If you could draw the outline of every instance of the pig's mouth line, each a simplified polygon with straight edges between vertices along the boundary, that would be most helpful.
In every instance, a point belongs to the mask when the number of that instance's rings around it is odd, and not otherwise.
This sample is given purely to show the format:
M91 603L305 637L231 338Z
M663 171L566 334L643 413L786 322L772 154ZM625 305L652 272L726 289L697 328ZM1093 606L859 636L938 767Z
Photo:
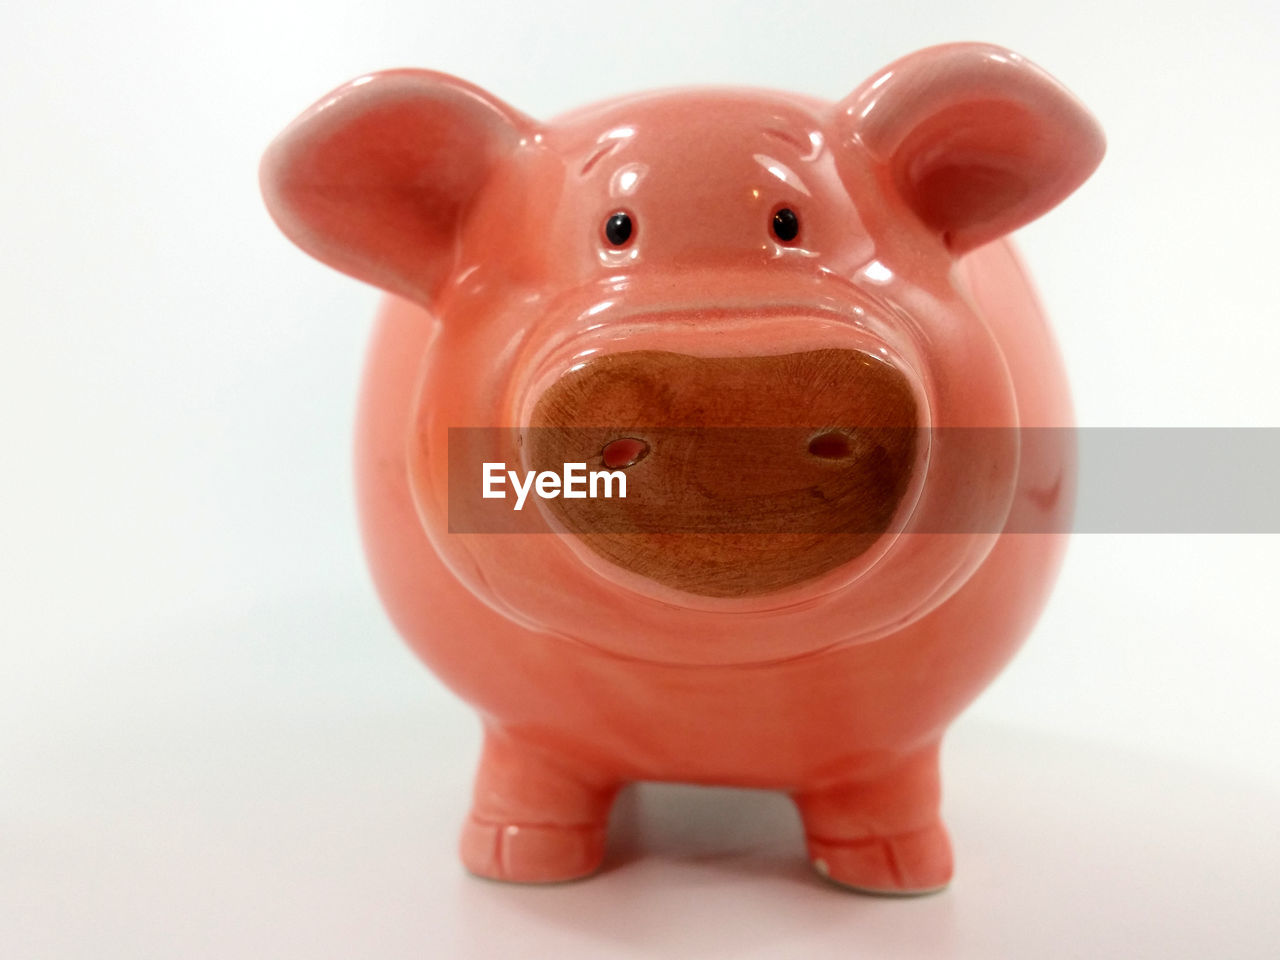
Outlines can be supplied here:
M855 635L838 639L826 644L795 653L763 659L744 659L731 657L724 659L707 658L706 662L690 661L628 654L558 630L544 630L547 634L616 661L649 666L677 667L683 670L723 669L748 670L763 669L808 660L849 644L866 642L866 638ZM787 612L805 604L797 604L790 607L778 608L777 612ZM752 611L753 615L776 612L769 611ZM677 604L662 604L678 608Z

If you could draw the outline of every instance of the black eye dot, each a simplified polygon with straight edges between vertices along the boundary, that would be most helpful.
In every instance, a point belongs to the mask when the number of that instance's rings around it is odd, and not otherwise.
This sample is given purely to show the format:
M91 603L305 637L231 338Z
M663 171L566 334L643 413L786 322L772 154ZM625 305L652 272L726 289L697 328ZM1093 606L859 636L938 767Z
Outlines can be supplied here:
M777 239L784 243L788 243L794 240L798 236L799 228L799 221L797 215L792 209L783 207L774 214L772 222L772 230Z
M633 225L631 217L623 212L617 212L610 216L605 224L605 235L609 243L616 247L621 247L627 243L633 232Z

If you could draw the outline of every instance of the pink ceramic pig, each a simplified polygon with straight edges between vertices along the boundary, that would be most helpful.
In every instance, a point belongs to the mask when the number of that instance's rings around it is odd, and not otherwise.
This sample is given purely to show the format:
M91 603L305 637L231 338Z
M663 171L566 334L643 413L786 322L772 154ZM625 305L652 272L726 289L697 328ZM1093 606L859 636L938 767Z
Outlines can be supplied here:
M310 108L272 144L261 169L267 205L284 233L319 260L390 292L373 336L358 419L359 504L369 560L384 603L413 650L484 718L484 749L460 848L466 868L485 877L530 883L589 875L601 863L610 804L622 784L643 779L787 790L802 815L811 861L825 877L860 890L914 894L944 887L953 873L949 841L939 815L938 749L946 726L1009 659L1037 617L1059 565L1074 489L1074 446L1066 429L1028 448L1017 428L1070 426L1069 392L1051 334L1004 235L1055 206L1093 171L1104 151L1097 124L1061 86L1025 59L992 45L959 44L927 49L888 66L835 106L808 97L748 90L683 91L626 97L540 124L466 82L408 69L360 77ZM506 533L454 523L484 460L525 468L562 461L619 469L632 486L627 499L538 499L517 516L509 501L484 502L520 518ZM480 429L451 449L451 427Z

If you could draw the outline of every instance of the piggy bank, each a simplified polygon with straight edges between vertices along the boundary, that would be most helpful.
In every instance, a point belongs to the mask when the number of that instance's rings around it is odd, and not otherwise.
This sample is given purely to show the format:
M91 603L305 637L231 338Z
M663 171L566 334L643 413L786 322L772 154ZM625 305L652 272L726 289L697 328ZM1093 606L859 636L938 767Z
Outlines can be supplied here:
M360 522L374 581L393 622L422 661L481 715L485 737L460 853L467 870L490 879L538 883L584 877L601 865L612 799L630 781L669 781L785 790L799 811L813 868L837 884L868 892L912 894L944 888L953 873L950 839L940 818L939 745L947 726L1016 651L1042 607L1060 562L1073 501L1075 456L1070 429L1072 421L1068 388L1052 334L1005 236L1066 198L1099 164L1104 140L1088 112L1039 67L1000 47L965 43L927 49L890 64L839 102L749 89L698 89L627 96L540 123L469 83L435 72L400 69L357 78L304 112L269 148L260 173L268 209L285 235L318 260L389 292L373 331L359 406L356 450Z

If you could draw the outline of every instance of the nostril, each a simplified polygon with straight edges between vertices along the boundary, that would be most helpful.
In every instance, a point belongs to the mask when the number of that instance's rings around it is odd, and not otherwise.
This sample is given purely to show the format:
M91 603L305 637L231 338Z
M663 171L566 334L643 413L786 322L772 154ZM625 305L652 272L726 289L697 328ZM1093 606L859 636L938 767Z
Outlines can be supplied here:
M851 448L849 439L843 432L831 430L819 434L810 439L808 446L808 450L811 455L825 459L842 459L851 455Z
M619 438L608 443L603 447L601 453L604 466L609 469L621 469L632 465L645 457L649 451L649 446L645 441L635 438Z

